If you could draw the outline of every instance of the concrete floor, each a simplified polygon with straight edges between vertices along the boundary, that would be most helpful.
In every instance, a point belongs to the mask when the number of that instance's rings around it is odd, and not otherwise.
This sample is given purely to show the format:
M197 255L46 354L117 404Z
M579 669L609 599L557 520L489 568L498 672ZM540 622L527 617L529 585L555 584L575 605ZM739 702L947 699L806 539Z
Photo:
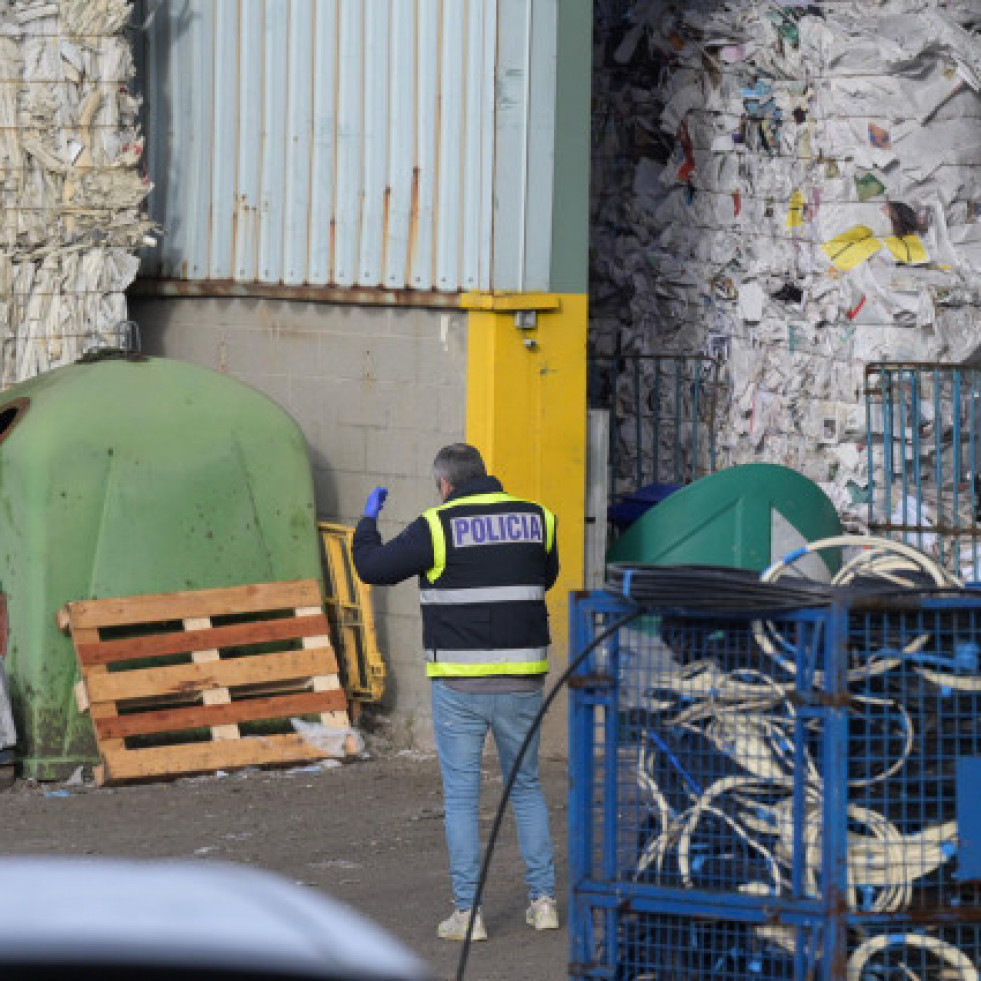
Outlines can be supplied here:
M0 794L0 854L49 853L219 860L246 863L268 869L337 898L377 921L426 961L438 979L455 978L461 946L436 939L435 926L452 908L443 835L441 789L436 758L428 753L374 750L370 758L343 765L259 771L118 788L17 783ZM542 759L542 771L555 841L562 923L559 931L537 934L524 925L526 898L513 821L507 817L493 858L483 906L490 940L472 946L465 978L477 981L559 981L568 977L567 882L567 764L560 759ZM486 756L481 822L486 837L503 790L495 756Z

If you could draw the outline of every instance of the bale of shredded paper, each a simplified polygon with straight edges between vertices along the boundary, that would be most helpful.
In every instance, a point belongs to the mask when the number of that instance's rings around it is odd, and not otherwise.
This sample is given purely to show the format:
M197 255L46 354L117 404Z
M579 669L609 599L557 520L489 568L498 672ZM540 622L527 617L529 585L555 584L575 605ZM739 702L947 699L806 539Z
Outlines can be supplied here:
M152 185L142 172L143 143L136 120L140 101L128 90L135 73L129 41L123 32L132 13L130 0L58 0L8 0L0 3L0 361L0 385L5 386L75 360L88 351L115 344L120 323L126 320L125 292L139 268L135 253L154 229L142 205Z
M865 364L881 360L977 362L981 348L981 93L981 7L972 0L826 0L775 4L760 0L697 0L675 7L656 0L597 0L594 65L591 285L591 343L596 353L721 353L732 399L715 419L718 465L768 461L792 467L818 482L844 514L862 520L869 481L863 395ZM637 443L629 398L618 402L620 490L626 490L638 454L651 454L653 434ZM881 455L873 455L877 485L882 481Z

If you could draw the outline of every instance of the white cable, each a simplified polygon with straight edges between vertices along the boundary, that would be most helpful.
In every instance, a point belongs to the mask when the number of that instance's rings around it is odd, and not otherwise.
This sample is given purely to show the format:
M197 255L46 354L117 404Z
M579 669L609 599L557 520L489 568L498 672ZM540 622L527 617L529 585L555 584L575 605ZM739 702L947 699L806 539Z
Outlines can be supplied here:
M735 842L757 854L766 866L768 882L750 881L734 886L745 895L778 895L786 890L796 864L802 862L804 894L819 898L823 865L823 778L806 748L797 751L793 739L796 714L791 696L797 691L796 664L787 654L796 650L781 638L771 623L753 623L754 638L771 663L788 677L778 680L764 671L742 668L726 673L712 660L704 659L657 672L650 702L668 728L696 734L739 767L743 775L721 777L700 793L691 776L682 772L691 805L678 813L654 780L662 749L648 741L638 757L637 782L657 822L634 869L637 876L653 872L656 882L665 874L670 857L685 888L697 887L693 851L704 818L721 823ZM847 902L850 909L873 913L899 913L910 905L916 882L936 871L956 853L957 825L953 820L904 835L892 820L872 809L851 803L847 808ZM772 565L760 578L772 582L804 554L830 547L862 547L835 576L836 586L871 576L900 587L913 587L925 575L937 588L960 587L960 582L929 557L904 543L864 536L839 536L812 543ZM898 699L855 694L853 703L880 710L883 723L898 717L902 735L892 728L884 738L898 750L877 772L847 781L850 788L866 787L889 780L902 770L914 752L915 732L911 714ZM960 981L981 981L969 960L948 943L920 934L895 933L865 942L849 960L848 981L859 981L867 961L888 946L902 944L931 952L957 971ZM861 666L847 670L850 684L887 674L925 648L932 636L921 632L897 651L874 654ZM965 691L981 691L981 678L947 674L915 664L915 670L928 681ZM796 945L794 930L763 925L756 935L791 954ZM794 780L804 781L803 840L794 840ZM733 849L721 849L718 829L709 831L713 858L734 860ZM823 688L823 672L814 672L813 686ZM798 772L797 752L802 752L803 771ZM921 980L907 969L909 981Z
M903 750L893 763L876 776L860 779L851 779L847 782L849 787L861 787L883 782L898 773L908 760L913 750L915 733L912 721L906 708L899 702L891 699L875 698L868 696L851 696L855 702L862 702L870 704L887 705L891 708L897 709L902 718L905 735Z
M838 585L850 582L862 571L862 565L874 571L878 565L880 571L892 573L900 569L925 572L938 587L962 586L962 582L920 550L902 542L870 536L841 535L813 541L773 563L761 575L761 581L772 582L779 578L782 572L805 555L831 548L856 547L864 550L848 561L832 580L833 584ZM908 566L897 563L895 555L908 560Z
M891 946L899 946L916 948L930 952L946 962L956 973L943 972L942 977L947 981L979 981L977 970L967 955L953 945L939 939L912 933L883 934L861 944L852 954L848 961L847 970L847 981L862 981L864 968L872 957Z
M916 585L912 580L898 576L898 572L926 574L937 588L963 588L963 583L926 554L906 543L870 536L841 535L810 542L773 563L761 573L760 581L775 582L796 562L807 555L831 548L856 548L860 550L845 563L831 581L834 586L843 586L853 582L860 576L883 579L895 585L910 587ZM763 652L790 675L796 676L796 664L779 654L779 647L786 647L771 621L755 621L753 625L754 638ZM872 658L862 668L848 670L848 682L883 673L902 663L902 658ZM903 648L903 655L919 651L928 639L928 635L920 635ZM815 672L814 686L823 686L823 672Z

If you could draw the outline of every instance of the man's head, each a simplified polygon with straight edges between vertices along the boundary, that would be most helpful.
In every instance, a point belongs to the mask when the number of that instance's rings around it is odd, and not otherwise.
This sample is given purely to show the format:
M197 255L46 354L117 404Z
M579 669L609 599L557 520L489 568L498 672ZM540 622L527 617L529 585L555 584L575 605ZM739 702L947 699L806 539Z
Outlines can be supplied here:
M486 475L486 469L479 451L471 445L463 443L455 443L443 447L438 453L434 461L434 474L441 496L444 500L453 490L472 480Z

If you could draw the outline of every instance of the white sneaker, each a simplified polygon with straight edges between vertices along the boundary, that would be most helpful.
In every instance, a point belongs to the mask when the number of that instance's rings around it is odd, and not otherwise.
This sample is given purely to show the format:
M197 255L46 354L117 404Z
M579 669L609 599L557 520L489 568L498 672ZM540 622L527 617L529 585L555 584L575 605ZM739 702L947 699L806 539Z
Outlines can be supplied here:
M526 912L526 923L537 931L559 929L558 909L555 899L549 896L540 896L531 903Z
M437 931L438 937L446 940L465 941L470 918L470 910L455 910L452 915L440 923ZM487 934L480 908L475 915L471 937L471 941L482 941L487 940Z

